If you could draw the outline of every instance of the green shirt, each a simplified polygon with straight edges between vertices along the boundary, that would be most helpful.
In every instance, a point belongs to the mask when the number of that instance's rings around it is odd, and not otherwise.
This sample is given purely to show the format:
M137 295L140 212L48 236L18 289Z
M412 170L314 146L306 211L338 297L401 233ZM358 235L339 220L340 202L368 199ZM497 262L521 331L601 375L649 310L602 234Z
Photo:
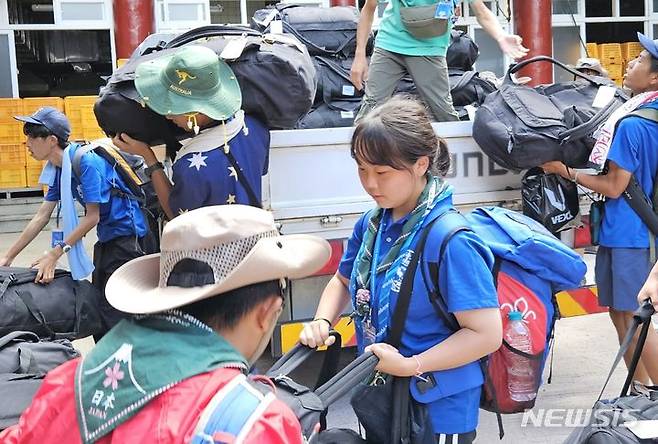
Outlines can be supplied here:
M440 36L427 39L417 39L407 31L402 22L400 16L400 0L389 0L379 25L375 46L382 49L399 54L413 56L441 56L445 57L450 41L450 32L452 28L452 22L449 21L448 29L446 33ZM437 3L437 0L405 0L406 6L422 6ZM466 3L470 3L474 0L462 0Z

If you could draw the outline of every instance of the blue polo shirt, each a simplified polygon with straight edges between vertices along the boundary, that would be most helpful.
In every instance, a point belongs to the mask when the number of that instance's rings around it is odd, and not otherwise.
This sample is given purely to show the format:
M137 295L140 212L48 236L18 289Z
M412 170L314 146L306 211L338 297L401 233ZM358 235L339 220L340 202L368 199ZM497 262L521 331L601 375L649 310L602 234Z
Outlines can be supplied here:
M71 185L73 196L83 207L86 203L99 204L100 213L97 228L97 237L100 242L106 242L121 236L132 236L143 237L147 232L146 223L138 202L127 198L112 195L112 189L116 188L126 193L131 193L129 189L110 163L92 151L82 156L80 163L80 178L72 174ZM45 197L46 201L56 202L60 200L61 176L61 168L57 166L55 183L49 188ZM79 145L72 143L72 148L69 152L72 160Z
M493 254L477 235L466 230L456 234L446 246L439 268L439 287L447 302L449 311L453 313L469 310L499 307L491 270L494 262ZM435 433L466 433L476 429L478 422L479 406L483 377L478 361L457 368L433 373L438 386L424 393L420 393L414 384L417 380L412 378L411 393L418 402L427 404ZM421 353L446 339L454 333L439 317L431 303L419 268L415 276L409 310L402 337L400 351L406 357ZM370 216L370 211L362 216L356 224L339 267L339 273L349 279ZM393 222L390 210L385 210L381 225L382 235L379 257L384 257L401 232L407 216ZM441 240L429 233L424 252L422 266L427 267L427 262L437 262ZM429 223L452 206L452 197L449 195L437 204L424 223ZM381 272L375 279L375 294L370 297L375 305L384 280ZM394 313L397 298L392 294L390 316Z
M175 215L198 208L215 205L234 204L250 205L248 193L239 181L223 149L224 141L218 140L216 149L200 152L190 152L179 158L173 165L173 179L174 184L169 197L169 205ZM245 122L249 130L247 136L241 131L230 140L230 150L246 179L260 202L262 189L262 176L267 173L270 137L268 128L257 119L246 115Z
M621 168L634 174L637 178L643 190L647 196L652 196L654 179L658 170L658 152L656 145L658 138L658 124L640 117L632 116L622 120L615 131L613 141L608 156L608 160L612 161ZM606 198L603 218L600 235L600 245L607 247L620 248L649 248L648 229L637 214L628 204L624 197L618 198ZM643 106L658 109L658 100Z

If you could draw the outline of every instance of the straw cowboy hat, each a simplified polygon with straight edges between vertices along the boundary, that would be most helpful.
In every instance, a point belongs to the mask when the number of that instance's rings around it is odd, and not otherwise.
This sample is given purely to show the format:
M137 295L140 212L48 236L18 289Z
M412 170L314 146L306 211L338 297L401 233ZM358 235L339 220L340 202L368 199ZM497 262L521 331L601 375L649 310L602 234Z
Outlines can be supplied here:
M163 115L179 115L197 112L203 113L215 120L224 121L230 118L241 108L242 96L239 84L231 68L210 49L202 46L190 45L170 54L144 62L137 66L135 78L135 86L146 105L157 113Z
M256 283L286 278L295 279L305 277L319 270L329 259L331 252L329 244L321 238L309 235L279 235L271 212L241 204L204 207L182 214L167 224L162 235L160 253L137 258L123 265L110 277L105 290L108 302L119 310L130 313L141 314L158 312L182 306L241 287ZM200 264L200 272L190 271L189 267L177 267L177 264ZM174 285L173 282L189 282L183 285Z

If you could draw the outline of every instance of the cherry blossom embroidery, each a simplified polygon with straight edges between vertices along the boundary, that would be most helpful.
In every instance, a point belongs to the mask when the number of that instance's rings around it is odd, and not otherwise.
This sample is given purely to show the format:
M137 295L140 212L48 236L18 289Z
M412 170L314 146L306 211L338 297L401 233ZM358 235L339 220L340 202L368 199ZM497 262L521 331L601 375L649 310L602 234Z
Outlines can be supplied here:
M120 363L116 361L113 368L107 367L105 370L106 377L107 376L103 382L104 387L112 386L112 390L116 390L118 387L118 382L124 378L124 372L120 370Z

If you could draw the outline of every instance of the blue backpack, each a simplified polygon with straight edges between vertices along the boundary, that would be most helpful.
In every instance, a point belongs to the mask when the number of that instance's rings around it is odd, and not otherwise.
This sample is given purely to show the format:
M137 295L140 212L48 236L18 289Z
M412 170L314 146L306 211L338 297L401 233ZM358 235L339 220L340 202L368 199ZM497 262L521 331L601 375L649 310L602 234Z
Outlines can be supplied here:
M524 321L530 333L532 352L528 353L515 349L504 341L501 347L482 361L485 383L481 404L481 408L498 413L516 413L534 407L534 400L521 402L512 400L508 387L508 367L505 356L508 350L523 357L536 376L536 389L540 387L542 372L552 341L555 321L559 315L554 295L558 291L579 286L586 272L586 265L578 254L566 246L537 222L519 213L499 207L480 207L465 216L453 209L441 217L441 223L434 224L429 236L440 247L438 261L423 260L421 270L432 303L437 313L449 327L456 331L461 329L455 316L448 311L446 301L438 290L439 264L448 241L459 231L471 231L478 235L496 256L493 271L504 330L508 325L507 313L513 310L522 312ZM499 416L499 424L502 434L502 424Z

